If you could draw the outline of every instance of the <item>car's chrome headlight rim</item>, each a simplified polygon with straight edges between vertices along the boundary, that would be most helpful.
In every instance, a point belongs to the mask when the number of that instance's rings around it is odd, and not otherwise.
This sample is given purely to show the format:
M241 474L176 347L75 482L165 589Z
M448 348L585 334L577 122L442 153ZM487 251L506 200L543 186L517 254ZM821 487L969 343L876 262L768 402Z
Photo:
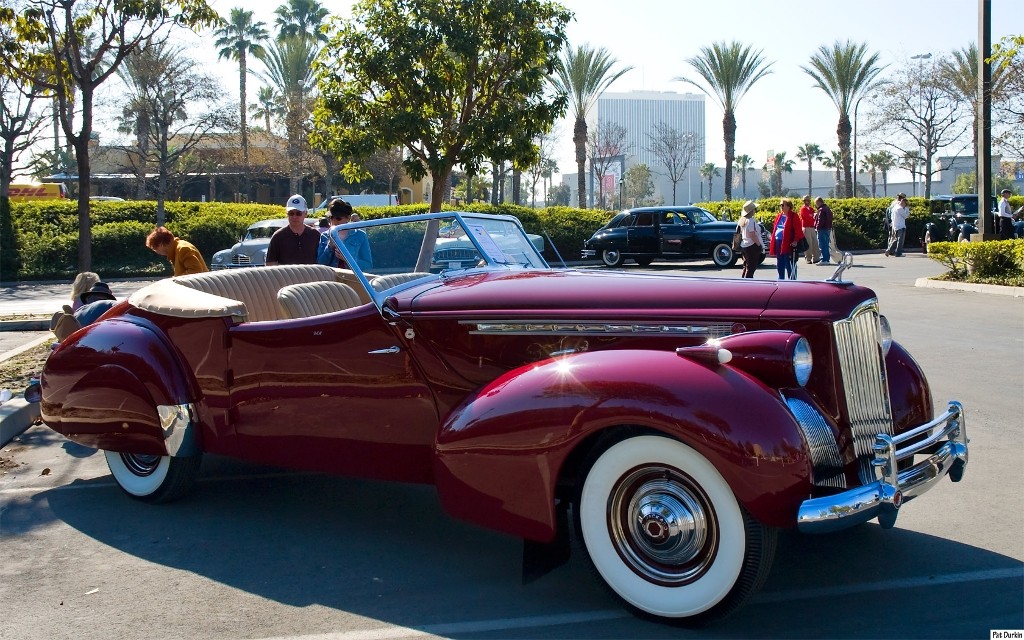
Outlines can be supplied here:
M813 367L813 359L809 341L804 337L800 337L794 345L792 361L794 374L797 384L802 387L806 385L810 377Z
M883 356L887 355L893 342L891 328L886 316L879 314L879 323L882 351L883 349Z

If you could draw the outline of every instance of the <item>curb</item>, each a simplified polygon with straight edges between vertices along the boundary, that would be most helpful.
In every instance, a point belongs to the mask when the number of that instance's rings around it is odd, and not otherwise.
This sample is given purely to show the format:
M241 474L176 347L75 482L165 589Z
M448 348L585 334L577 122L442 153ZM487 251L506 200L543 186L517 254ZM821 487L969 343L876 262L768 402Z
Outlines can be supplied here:
M0 405L0 447L6 446L9 442L29 428L40 416L39 404L30 404L22 397L16 397Z
M49 330L50 319L28 319L26 320L4 320L0 321L0 332L7 331L17 331L21 332L32 331L45 331Z
M1024 297L1024 287L1014 287L997 285L941 281L928 278L918 278L915 282L916 287L966 291L989 294L1009 296L1017 298Z
M48 333L7 352L0 354L0 362L3 362L20 354L36 347L54 338L53 334Z

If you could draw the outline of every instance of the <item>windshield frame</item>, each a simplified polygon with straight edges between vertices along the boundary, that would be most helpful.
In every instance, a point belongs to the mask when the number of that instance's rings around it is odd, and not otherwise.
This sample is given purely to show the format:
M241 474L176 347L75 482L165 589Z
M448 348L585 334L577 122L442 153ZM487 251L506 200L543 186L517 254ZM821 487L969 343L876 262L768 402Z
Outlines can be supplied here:
M444 211L430 213L362 220L331 227L327 233L345 257L346 263L367 291L380 311L387 297L398 291L431 278L440 281L452 276L455 272L462 273L470 271L540 269L552 269L525 232L521 222L515 216L458 211ZM426 252L431 255L435 252L441 221L453 219L457 221L463 233L454 237L470 242L486 263L464 268L443 268L435 273L430 265L416 271L430 272L431 274L379 291L371 284L374 278L388 274L375 272L365 273L338 234L342 229L361 229L366 231L382 226L423 222L428 222L423 239L431 243ZM515 248L528 253L529 264L510 262L483 227L488 223L503 222L512 224L520 237L520 244ZM483 229L483 233L466 233L470 229Z

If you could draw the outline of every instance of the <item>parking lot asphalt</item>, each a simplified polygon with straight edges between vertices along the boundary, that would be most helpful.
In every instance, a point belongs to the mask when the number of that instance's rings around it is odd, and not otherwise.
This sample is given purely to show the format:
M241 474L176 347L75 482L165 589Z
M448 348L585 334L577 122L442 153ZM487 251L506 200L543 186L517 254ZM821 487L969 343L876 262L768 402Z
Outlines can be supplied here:
M17 319L0 320L0 363L51 338L48 316L68 302L70 282L8 284L0 286L0 315ZM1011 296L1024 299L1024 288L937 281L929 279L942 273L942 266L922 254L910 253L900 258L884 256L880 253L859 253L853 256L854 266L843 274L843 278L872 288L891 285L945 289L951 291L950 304L960 304L964 300L953 292L968 292L986 295ZM0 447L32 425L38 414L34 406L27 404L21 396L23 389L10 389L14 397L0 406ZM645 268L629 263L621 268L631 271L669 272L700 277L740 278L740 269L719 269L709 262L663 262ZM835 266L810 265L801 261L798 270L799 280L824 280L833 274ZM110 281L112 291L120 300L152 280ZM756 272L756 279L769 280L776 278L775 264L770 260ZM586 268L605 268L593 263L570 265ZM0 390L6 387L0 380Z

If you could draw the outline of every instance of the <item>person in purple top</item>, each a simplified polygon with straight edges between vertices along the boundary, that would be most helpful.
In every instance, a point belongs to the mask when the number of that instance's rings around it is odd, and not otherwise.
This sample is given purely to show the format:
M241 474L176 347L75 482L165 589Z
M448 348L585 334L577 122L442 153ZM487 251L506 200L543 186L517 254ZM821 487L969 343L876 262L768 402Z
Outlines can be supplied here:
M816 264L826 265L830 264L830 242L833 223L833 214L831 210L825 203L822 197L818 197L815 202L817 209L814 217L816 230L821 258Z

